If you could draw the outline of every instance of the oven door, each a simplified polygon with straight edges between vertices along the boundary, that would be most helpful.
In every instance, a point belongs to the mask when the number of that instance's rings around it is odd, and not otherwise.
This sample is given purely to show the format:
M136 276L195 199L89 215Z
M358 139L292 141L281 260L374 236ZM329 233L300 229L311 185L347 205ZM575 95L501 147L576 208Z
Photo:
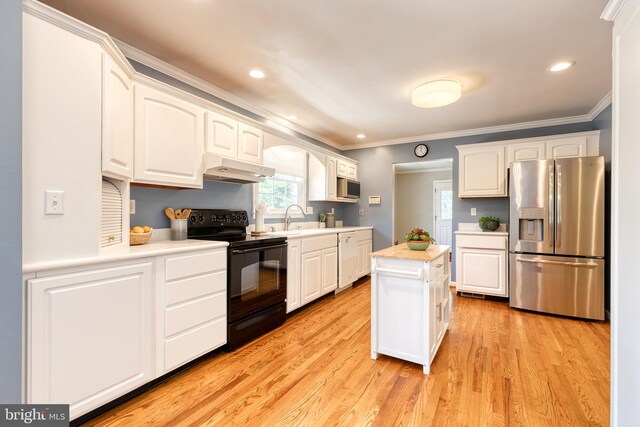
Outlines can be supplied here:
M270 246L245 249L229 249L228 277L229 307L229 323L236 321L286 300L286 287L287 243Z

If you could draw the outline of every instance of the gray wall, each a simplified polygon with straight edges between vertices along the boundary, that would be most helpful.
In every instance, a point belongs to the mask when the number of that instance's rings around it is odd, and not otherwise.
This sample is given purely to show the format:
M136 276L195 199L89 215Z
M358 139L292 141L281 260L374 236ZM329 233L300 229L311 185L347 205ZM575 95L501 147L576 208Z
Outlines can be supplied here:
M2 98L0 105L0 191L4 204L19 209L21 205L22 170L21 163L22 121L22 2L18 0L0 1L0 91ZM22 268L21 215L6 215L0 230L0 307L0 403L21 403L22 342L22 295L21 274Z
M355 206L344 207L344 222L350 224L374 226L374 251L392 245L392 190L393 164L420 161L412 153L416 143L343 151L344 155L359 161L359 179L361 183L361 198ZM429 148L429 153L425 160L453 158L453 189L454 193L452 229L457 230L459 222L476 222L479 217L486 215L496 216L508 223L509 202L507 198L471 199L461 199L457 197L458 177L458 157L455 145L469 144L586 131L592 130L592 122L547 127L446 139L426 142ZM380 195L383 202L378 206L367 206L368 195ZM477 208L477 216L473 217L469 214L471 206ZM455 282L455 254L454 252L452 274ZM365 215L358 216L358 209L364 209ZM455 236L451 245L455 246Z

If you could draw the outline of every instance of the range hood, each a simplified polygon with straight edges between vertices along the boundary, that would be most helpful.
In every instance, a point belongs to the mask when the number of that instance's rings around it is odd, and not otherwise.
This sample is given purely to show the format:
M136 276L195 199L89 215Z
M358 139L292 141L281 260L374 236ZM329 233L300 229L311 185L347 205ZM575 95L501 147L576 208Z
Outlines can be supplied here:
M264 177L269 177L274 175L275 169L238 160L224 158L220 156L209 153L205 153L204 158L204 178L208 180L215 180L242 184L247 183L258 183L264 181Z

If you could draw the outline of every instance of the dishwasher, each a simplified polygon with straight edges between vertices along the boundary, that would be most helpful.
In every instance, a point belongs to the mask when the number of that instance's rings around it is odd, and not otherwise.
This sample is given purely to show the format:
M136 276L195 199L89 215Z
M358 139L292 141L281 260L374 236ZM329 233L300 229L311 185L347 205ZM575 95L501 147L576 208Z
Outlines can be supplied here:
M356 232L344 232L338 234L339 277L337 293L351 286L357 277L358 259L358 250L356 236Z

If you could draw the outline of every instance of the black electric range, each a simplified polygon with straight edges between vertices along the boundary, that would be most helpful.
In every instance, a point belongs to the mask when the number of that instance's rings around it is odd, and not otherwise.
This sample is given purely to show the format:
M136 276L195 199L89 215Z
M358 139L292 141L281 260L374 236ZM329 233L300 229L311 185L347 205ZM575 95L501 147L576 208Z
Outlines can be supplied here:
M247 212L238 210L207 210L193 209L188 221L188 238L201 240L224 241L229 243L227 254L227 282L228 348L232 350L283 324L286 318L286 295L287 243L285 237L262 236L251 236L246 234L246 228L249 224Z

